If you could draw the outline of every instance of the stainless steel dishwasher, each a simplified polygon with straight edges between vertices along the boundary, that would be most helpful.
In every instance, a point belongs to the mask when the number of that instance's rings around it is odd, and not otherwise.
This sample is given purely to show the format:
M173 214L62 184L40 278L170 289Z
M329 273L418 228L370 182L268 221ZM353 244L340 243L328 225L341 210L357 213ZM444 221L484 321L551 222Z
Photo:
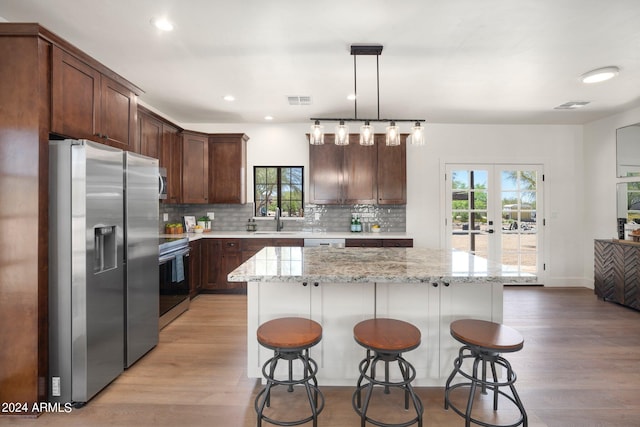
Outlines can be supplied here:
M304 238L304 247L332 247L345 248L345 238Z

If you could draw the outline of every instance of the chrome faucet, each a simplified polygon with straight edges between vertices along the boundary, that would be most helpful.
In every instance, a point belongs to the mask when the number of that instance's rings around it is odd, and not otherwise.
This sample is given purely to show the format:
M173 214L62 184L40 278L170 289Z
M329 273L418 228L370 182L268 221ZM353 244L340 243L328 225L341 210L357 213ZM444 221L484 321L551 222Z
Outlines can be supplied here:
M277 207L276 206L275 211L276 231L278 232L282 230L283 228L283 223L280 218L281 212L279 207Z

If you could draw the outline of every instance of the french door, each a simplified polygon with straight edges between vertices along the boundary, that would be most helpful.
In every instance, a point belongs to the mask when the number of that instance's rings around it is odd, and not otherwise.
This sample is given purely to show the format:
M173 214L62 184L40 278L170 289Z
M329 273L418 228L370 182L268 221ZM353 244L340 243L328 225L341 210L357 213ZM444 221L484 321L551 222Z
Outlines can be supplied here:
M445 229L447 249L455 249L467 251L486 259L501 263L505 272L539 274L542 270L543 261L541 252L543 235L542 203L543 199L543 174L542 165L506 164L447 164L445 176Z

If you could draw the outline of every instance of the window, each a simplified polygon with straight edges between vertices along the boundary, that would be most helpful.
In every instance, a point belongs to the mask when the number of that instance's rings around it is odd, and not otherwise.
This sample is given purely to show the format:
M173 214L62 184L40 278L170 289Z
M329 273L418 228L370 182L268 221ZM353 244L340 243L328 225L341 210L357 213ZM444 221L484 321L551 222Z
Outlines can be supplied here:
M303 167L281 166L274 166L270 167L262 166L254 166L254 183L255 191L254 195L256 216L275 216L276 208L280 208L282 217L304 217L303 194Z

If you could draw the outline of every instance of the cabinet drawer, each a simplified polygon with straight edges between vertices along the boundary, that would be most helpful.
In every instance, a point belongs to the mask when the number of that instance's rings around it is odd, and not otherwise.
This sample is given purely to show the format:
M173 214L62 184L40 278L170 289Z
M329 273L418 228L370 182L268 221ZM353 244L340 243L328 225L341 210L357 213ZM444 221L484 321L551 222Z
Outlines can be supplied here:
M223 253L224 252L239 252L241 249L241 239L221 239L221 244Z
M273 246L286 247L303 247L304 245L304 239L294 238L277 238L273 239Z
M346 247L382 247L382 239L346 239L345 244Z
M257 251L267 246L271 246L273 243L273 239L269 238L247 238L242 240L242 251Z
M413 239L384 239L382 242L382 246L385 247L413 247Z

